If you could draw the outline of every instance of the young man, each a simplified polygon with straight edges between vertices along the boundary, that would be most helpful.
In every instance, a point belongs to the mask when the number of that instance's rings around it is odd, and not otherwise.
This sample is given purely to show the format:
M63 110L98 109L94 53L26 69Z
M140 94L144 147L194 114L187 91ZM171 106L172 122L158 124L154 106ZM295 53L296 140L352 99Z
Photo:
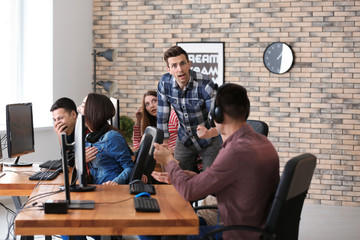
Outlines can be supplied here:
M155 144L154 159L164 166L170 177L170 181L184 198L189 201L200 199L212 194L217 197L219 212L225 226L237 224L260 227L265 224L267 214L273 199L279 180L279 158L277 152L267 137L256 133L251 126L246 124L249 113L250 105L246 89L239 85L233 84L225 84L219 88L210 115L214 120L223 140L223 147L211 166L201 173L197 174L184 171L180 168L170 150L164 145ZM230 231L223 234L224 239L259 239L259 234L240 231Z
M157 127L163 130L165 139L169 138L168 123L172 105L178 117L179 123L178 135L174 154L176 159L180 162L181 169L192 170L196 169L196 161L199 155L202 157L204 169L211 165L217 154L220 149L220 142L218 136L210 137L218 134L215 129L210 129L210 133L205 136L199 136L197 132L198 128L205 127L209 129L208 115L216 86L207 76L190 70L191 64L186 53L181 47L173 46L164 53L164 59L167 65L168 73L164 74L159 82L158 87Z
M66 133L67 138L67 142L70 143L74 142L74 133L77 117L77 109L76 105L72 99L65 97L59 99L51 106L50 110L52 113L54 125L54 130L58 137L61 146L61 134ZM97 152L97 148L86 148L86 161L90 161L94 159ZM74 162L73 153L69 155L69 165L74 167Z

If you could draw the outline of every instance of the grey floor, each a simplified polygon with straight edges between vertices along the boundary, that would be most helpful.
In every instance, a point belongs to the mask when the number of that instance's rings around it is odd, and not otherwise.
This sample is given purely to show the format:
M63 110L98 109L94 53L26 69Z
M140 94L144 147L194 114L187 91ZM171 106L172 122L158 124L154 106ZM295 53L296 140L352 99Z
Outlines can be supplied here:
M360 207L345 207L321 205L305 204L302 212L302 216L300 226L299 240L320 240L324 239L329 240L348 240L359 239L360 235ZM7 211L0 205L0 240L4 240L7 236L8 222ZM11 197L0 197L0 202L9 208L14 209L13 203ZM139 239L135 236L125 236L123 240L134 240ZM34 239L42 240L45 237L39 236ZM54 237L52 239L60 239ZM12 236L10 239L14 239Z

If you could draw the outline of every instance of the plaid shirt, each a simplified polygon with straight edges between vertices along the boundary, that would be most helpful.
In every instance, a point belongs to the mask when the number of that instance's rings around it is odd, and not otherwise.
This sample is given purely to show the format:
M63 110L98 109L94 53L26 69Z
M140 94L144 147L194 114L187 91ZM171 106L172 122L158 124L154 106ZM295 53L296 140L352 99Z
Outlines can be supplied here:
M202 124L209 129L210 125L208 119L208 113L210 112L211 102L215 95L215 85L213 81L208 79L208 77L200 73L190 70L190 79L184 90L181 90L172 75L168 73L164 74L159 82L157 94L158 99L157 118L157 127L163 130L165 139L169 137L168 124L170 111L172 106L178 116L179 124L178 137L186 147L193 145L199 150L210 145L211 139L199 139L197 135L197 126Z

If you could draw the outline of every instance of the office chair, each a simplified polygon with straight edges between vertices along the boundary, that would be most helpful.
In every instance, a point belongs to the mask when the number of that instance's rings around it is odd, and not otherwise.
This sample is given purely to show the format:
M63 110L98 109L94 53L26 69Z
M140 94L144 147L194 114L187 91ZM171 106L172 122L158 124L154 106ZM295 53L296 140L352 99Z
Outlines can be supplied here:
M203 235L202 239L214 239L213 236L220 232L232 230L238 230L256 232L261 233L264 240L297 240L298 237L300 218L304 200L307 194L311 181L316 164L316 156L306 153L295 157L288 161L286 164L276 192L275 197L268 215L264 229L250 226L241 225L225 226L209 232Z
M267 124L265 122L257 120L246 120L247 124L251 125L255 132L256 132L263 135L268 136L269 128Z

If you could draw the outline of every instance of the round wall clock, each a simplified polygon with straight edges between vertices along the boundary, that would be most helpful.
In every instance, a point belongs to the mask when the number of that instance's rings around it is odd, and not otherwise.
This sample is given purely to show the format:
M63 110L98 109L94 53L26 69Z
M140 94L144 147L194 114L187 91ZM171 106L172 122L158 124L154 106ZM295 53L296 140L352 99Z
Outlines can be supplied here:
M294 55L292 50L288 44L280 42L274 42L269 45L265 50L263 56L263 61L266 68L271 72L277 74L282 74L288 71L289 71L293 64L294 60Z

